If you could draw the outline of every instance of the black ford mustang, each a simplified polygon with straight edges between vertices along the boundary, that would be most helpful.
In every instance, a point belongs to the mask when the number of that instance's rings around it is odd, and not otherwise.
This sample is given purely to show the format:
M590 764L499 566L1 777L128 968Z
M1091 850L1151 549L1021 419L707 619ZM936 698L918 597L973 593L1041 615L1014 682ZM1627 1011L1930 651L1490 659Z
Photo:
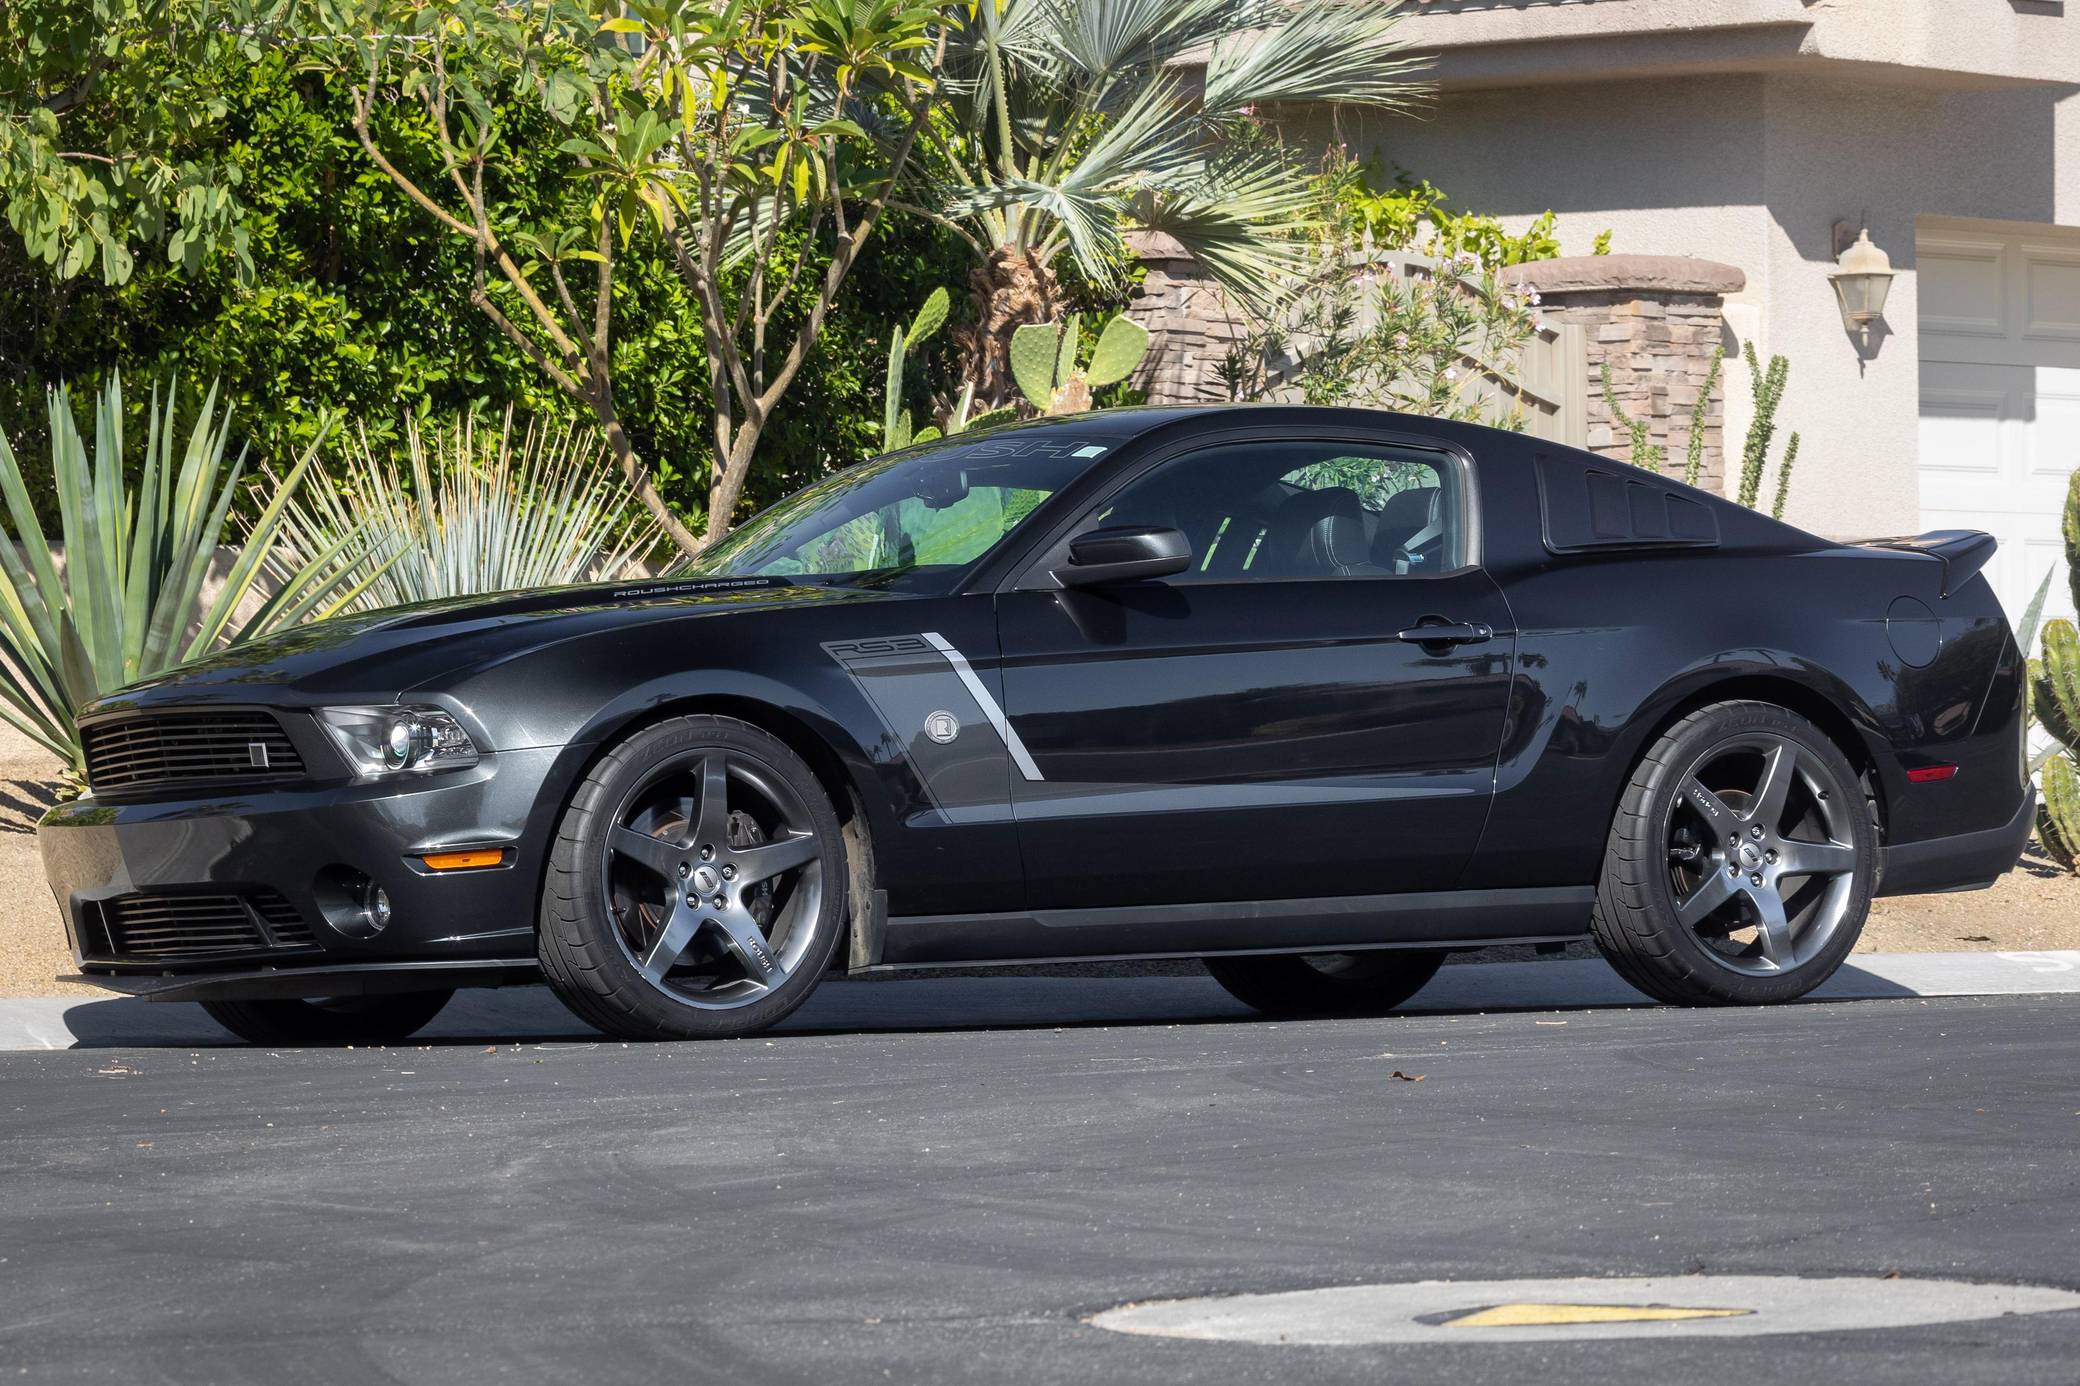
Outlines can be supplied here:
M1373 412L1287 408L1109 411L956 437L861 464L747 522L688 577L433 604L291 630L108 697L81 720L92 793L43 820L43 857L86 977L111 989L200 1002L250 1040L403 1038L460 987L546 980L586 1022L631 1038L744 1035L785 1017L828 972L1043 960L1198 956L1235 995L1274 1014L1369 1013L1406 1001L1452 949L1593 937L1628 981L1672 1003L1760 1003L1800 996L1843 962L1877 893L1985 886L2012 865L2031 824L2020 653L1982 576L1993 541L1975 533L1837 545L1655 475L1517 434Z

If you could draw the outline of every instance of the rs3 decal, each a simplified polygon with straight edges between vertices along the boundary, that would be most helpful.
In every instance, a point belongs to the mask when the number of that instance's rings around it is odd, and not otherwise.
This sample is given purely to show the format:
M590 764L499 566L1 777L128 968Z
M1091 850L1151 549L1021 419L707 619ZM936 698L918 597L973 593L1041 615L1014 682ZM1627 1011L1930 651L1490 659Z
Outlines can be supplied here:
M935 809L949 821L969 822L1009 816L1011 794L1010 769L1029 782L1041 781L1041 773L998 702L964 655L938 632L823 643L822 649L846 670L876 712L895 747L911 762Z

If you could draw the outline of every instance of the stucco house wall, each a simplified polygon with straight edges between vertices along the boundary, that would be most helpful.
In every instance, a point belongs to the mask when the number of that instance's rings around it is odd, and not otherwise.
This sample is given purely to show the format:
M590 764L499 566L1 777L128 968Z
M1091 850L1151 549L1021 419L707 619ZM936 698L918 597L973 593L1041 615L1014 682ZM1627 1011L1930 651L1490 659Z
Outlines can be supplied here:
M1920 529L1916 227L1929 217L1963 217L2080 228L2080 12L2024 0L1432 0L1407 22L1432 59L1438 92L1418 119L1319 113L1293 116L1287 127L1313 145L1334 141L1439 184L1459 207L1499 214L1513 231L1553 209L1564 254L1584 254L1606 228L1619 252L1694 256L1741 268L1747 285L1727 302L1728 343L1789 356L1793 377L1779 419L1804 437L1789 519L1829 535ZM1843 329L1832 285L1835 221L1863 222L1898 271L1882 323L1865 350ZM1748 424L1748 371L1730 362L1726 380L1727 433L1736 443Z

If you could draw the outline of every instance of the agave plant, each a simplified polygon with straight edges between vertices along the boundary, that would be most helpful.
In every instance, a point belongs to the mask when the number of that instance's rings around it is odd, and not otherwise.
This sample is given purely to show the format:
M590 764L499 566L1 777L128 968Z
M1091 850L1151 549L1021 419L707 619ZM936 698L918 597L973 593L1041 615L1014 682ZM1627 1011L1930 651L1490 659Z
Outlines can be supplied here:
M354 534L367 535L366 580L354 601L359 608L376 608L441 598L613 579L640 572L661 538L656 524L635 511L594 434L568 427L556 433L530 424L517 435L510 409L496 430L484 428L469 414L429 438L414 418L406 421L406 462L376 456L362 433L340 480L309 488L291 508L275 563L284 573Z
M350 532L317 549L263 601L259 580L292 498L318 453L316 443L276 483L212 596L205 596L246 463L243 449L225 471L231 421L211 391L182 443L178 437L175 392L154 390L135 492L127 483L121 380L113 379L97 398L92 443L79 433L69 392L61 388L48 395L51 471L58 495L62 548L54 548L41 524L15 452L0 434L0 481L12 543L0 538L0 718L83 775L76 716L85 702L233 641L336 610L353 597L352 577L366 542Z
M1129 257L1123 232L1135 228L1168 233L1246 305L1267 308L1305 268L1306 243L1294 234L1316 220L1318 195L1297 156L1258 128L1258 111L1271 106L1338 103L1399 110L1419 91L1398 29L1399 0L993 0L964 8L945 59L954 89L946 122L933 128L923 210L960 230L981 262L970 278L976 313L966 338L977 405L999 407L1012 399L1009 342L1018 325L1056 320L1064 306L1053 266L1065 249L1092 283L1112 286ZM1188 81L1185 67L1203 67L1203 81Z

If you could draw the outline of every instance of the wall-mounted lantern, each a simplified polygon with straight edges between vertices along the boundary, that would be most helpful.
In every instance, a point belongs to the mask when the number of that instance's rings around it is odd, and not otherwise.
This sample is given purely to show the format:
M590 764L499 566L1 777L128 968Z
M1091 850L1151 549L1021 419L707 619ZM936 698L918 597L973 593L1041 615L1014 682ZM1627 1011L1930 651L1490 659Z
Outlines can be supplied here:
M1871 323L1881 317L1894 273L1887 254L1871 241L1867 227L1860 229L1850 242L1848 222L1836 223L1837 269L1829 276L1837 294L1845 330L1857 337L1861 345L1868 347Z

